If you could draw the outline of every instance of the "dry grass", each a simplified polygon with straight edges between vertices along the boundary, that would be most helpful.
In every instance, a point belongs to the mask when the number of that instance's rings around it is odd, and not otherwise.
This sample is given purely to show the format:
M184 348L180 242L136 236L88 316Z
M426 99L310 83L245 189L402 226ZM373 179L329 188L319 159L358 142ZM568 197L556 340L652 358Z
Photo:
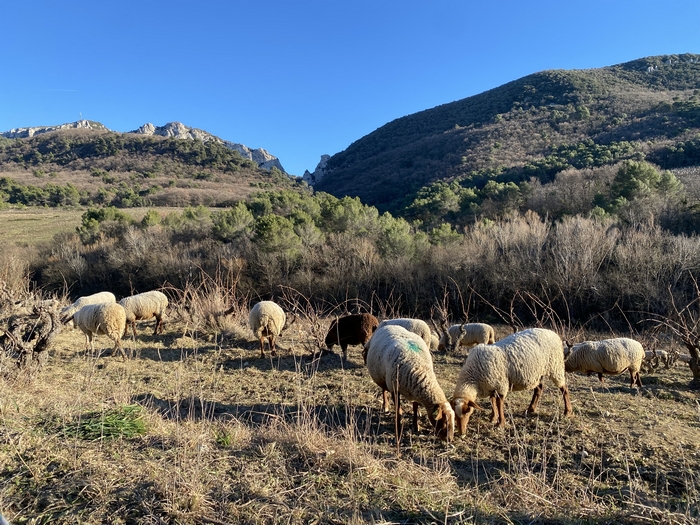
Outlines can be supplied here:
M225 339L218 332L190 332L176 320L167 323L165 336L151 337L147 328L139 329L139 339L123 341L137 356L126 362L110 355L108 340L99 336L100 357L84 355L82 333L66 328L60 335L47 366L30 380L22 375L0 380L0 509L15 523L367 523L696 523L700 465L700 412L696 393L685 388L692 377L687 367L657 370L643 377L645 388L641 394L629 389L625 375L608 379L603 388L595 377L569 376L574 417L565 419L557 389L545 387L540 416L527 419L522 415L531 394L515 392L507 400L508 424L504 432L490 427L487 412L474 416L467 434L450 446L436 440L423 428L418 436L405 429L400 459L395 452L392 416L380 414L378 392L362 365L359 347L351 347L345 366L336 352L313 360L307 351L308 328L301 321L285 333L278 357L260 360L253 336L244 326L244 311L236 311L228 322ZM141 405L146 432L138 437L86 440L65 431L81 419L133 404ZM463 357L435 354L436 372L445 390L450 394Z
M34 246L51 241L57 233L73 233L80 224L82 215L88 208L74 207L47 208L35 207L11 207L0 208L0 250L4 246ZM139 222L150 209L156 210L163 218L169 214L182 212L185 207L157 206L138 208L132 208L121 210Z

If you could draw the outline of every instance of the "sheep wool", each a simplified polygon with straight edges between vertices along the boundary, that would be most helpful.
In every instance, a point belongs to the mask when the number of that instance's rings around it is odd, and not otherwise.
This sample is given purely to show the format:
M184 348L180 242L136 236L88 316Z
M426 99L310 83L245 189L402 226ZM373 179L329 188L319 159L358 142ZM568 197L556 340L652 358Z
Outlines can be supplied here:
M429 347L431 351L435 351L439 349L439 338L435 334L431 333L430 343Z
M439 350L455 351L458 345L470 348L478 344L493 344L495 341L495 332L492 326L484 323L466 323L464 324L456 324L449 327L447 333L441 336L438 346Z
M588 374L597 373L601 383L603 383L603 374L616 375L628 370L630 374L630 387L642 386L639 372L646 354L641 344L637 341L627 338L616 338L597 341L586 341L573 346L565 362L565 368L567 372L584 372Z
M565 379L563 345L562 341L556 333L547 329L533 328L513 334L491 345L477 345L470 352L459 374L452 401L460 431L465 434L468 421L475 408L480 408L476 403L477 398L490 397L492 408L492 422L505 426L504 401L509 391L514 391L534 389L534 395L526 413L535 413L543 389L542 380L546 376L562 391L565 407L565 416L572 412Z
M162 334L164 329L163 317L166 309L169 303L167 296L159 291L154 290L123 298L118 303L123 306L126 314L127 327L124 334L125 335L129 325L132 327L133 335L136 338L136 321L141 320L147 320L155 317L156 321L153 335Z
M116 303L116 298L112 292L104 291L87 296L80 297L72 304L63 308L60 313L60 318L63 323L66 323L70 321L74 314L84 306L89 304L108 303Z
M347 347L350 345L355 345L359 344L363 345L369 341L379 324L377 318L373 315L368 313L347 315L333 320L325 338L325 343L330 352L335 344L340 345L343 352L343 357L347 360Z
M379 327L390 325L395 325L400 326L411 332L416 334L422 338L430 348L432 335L429 325L424 321L420 319L406 318L397 318L395 319L391 319L383 320L379 325Z
M101 303L96 304L85 305L73 315L73 320L76 325L86 336L86 350L91 350L94 354L94 345L93 343L94 335L104 334L115 342L114 350L119 350L124 358L127 358L121 344L121 338L126 326L126 313L123 307L116 303Z
M425 341L419 336L398 325L385 324L377 329L367 345L366 362L369 373L373 381L383 390L383 410L388 411L388 393L396 394L394 401L398 409L401 395L413 402L413 430L417 432L417 415L419 403L426 409L431 423L441 436L449 441L454 437L454 412L435 376L431 354Z
M249 324L254 334L260 343L261 357L265 358L264 349L264 343L266 337L267 339L272 356L276 354L275 347L275 339L281 334L286 322L286 314L279 305L272 301L261 301L254 305L249 314Z

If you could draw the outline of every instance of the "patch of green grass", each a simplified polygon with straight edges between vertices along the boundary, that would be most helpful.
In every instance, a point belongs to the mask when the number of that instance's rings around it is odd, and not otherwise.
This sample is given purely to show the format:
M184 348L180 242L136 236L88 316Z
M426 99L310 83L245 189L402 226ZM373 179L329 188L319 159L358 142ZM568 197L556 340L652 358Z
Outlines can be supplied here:
M124 405L105 412L92 413L80 418L76 421L65 426L62 432L63 436L71 438L78 438L91 441L107 438L124 438L129 439L146 432L146 426L143 420L143 408L138 405Z

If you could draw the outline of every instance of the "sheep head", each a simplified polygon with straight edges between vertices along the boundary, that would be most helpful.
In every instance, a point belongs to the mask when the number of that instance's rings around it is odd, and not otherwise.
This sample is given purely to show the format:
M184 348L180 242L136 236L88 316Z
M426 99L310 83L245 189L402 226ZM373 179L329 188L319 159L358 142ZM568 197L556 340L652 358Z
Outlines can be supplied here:
M436 435L449 443L454 440L455 424L455 413L449 402L447 402L435 406L433 411L428 413L429 419L435 431Z
M451 405L454 410L455 420L455 424L460 434L464 435L466 432L467 425L471 416L475 409L483 410L484 409L472 400L466 400L463 398L455 398L451 400Z

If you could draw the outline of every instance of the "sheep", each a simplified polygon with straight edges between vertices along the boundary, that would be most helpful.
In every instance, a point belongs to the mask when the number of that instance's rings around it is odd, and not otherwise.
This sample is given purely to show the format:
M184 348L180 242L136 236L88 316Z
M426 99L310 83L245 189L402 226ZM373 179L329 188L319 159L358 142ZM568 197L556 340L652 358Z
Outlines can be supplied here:
M155 317L156 321L153 335L162 334L164 329L163 324L163 317L166 309L169 303L167 296L159 291L154 290L122 298L118 303L124 307L127 318L127 324L124 335L126 336L129 325L131 326L134 338L136 337L136 320L147 320Z
M543 378L548 377L561 391L565 405L564 416L571 414L569 394L565 379L563 344L559 336L553 331L540 328L532 328L511 335L491 345L480 344L472 348L460 371L451 401L455 412L457 425L461 434L465 434L468 421L475 408L481 408L476 402L477 397L490 397L492 409L492 424L498 424L501 428L505 426L504 401L509 391L514 391L534 389L533 397L526 413L531 414L536 413L537 407L543 388Z
M678 353L670 353L664 350L659 350L655 349L650 351L645 351L643 367L646 370L658 368L662 362L667 370L678 360Z
M411 332L416 334L422 338L429 347L431 346L431 342L432 334L429 325L424 321L420 319L406 318L397 318L395 319L390 319L384 320L378 325L381 327L388 325L395 325L400 326Z
M340 345L343 353L343 358L347 360L347 347L350 345L364 344L368 342L377 328L379 323L376 317L369 313L362 313L343 316L333 320L325 338L325 344L330 352L335 344Z
M113 293L105 291L91 295L80 297L72 304L63 308L60 313L60 319L64 324L68 323L75 313L84 306L89 304L108 303L116 303L116 298Z
M438 336L431 332L431 335L429 347L431 351L435 351L439 349L439 340Z
M93 340L95 335L105 334L115 342L114 350L118 349L126 360L126 354L121 344L121 338L126 328L126 313L124 308L118 303L99 303L85 305L71 316L66 322L72 319L75 324L86 336L86 351L88 349L94 353L94 347Z
M260 342L261 357L265 358L264 349L264 342L266 337L272 356L276 355L275 346L275 340L281 333L285 326L286 321L286 317L285 313L279 305L272 301L261 301L254 305L249 314L249 323L252 330L256 337Z
M462 346L470 348L478 344L493 344L495 341L495 332L492 326L484 323L465 323L463 324L457 324L453 325L443 333L438 345L438 350L443 351L447 350L452 352L456 350L457 346Z
M597 341L586 341L572 346L566 358L565 365L566 372L584 372L588 374L597 373L602 385L604 374L616 375L628 370L630 374L631 387L642 386L639 372L645 356L645 352L640 342L627 338L616 338Z
M455 420L453 410L438 382L434 372L432 358L427 345L422 338L399 325L385 325L379 327L365 347L364 357L371 378L383 391L383 411L388 411L388 394L393 393L396 412L395 424L397 439L399 432L400 395L413 402L413 431L418 433L418 404L423 405L427 412L431 424L440 437L449 441L453 440Z

